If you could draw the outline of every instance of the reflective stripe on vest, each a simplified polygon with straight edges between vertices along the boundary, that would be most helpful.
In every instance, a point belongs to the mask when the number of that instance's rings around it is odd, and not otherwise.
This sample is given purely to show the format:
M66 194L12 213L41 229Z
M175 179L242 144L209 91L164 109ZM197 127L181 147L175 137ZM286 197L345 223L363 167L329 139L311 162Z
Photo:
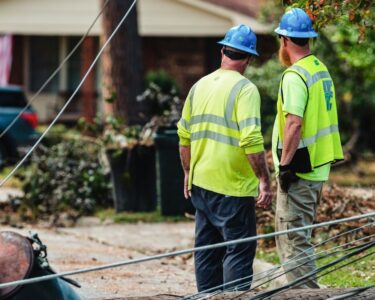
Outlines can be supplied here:
M322 79L331 79L331 77L328 71L322 71L318 72L313 75L310 74L307 70L302 67L297 65L294 65L289 68L295 70L298 72L304 75L306 79L306 84L308 88L309 88L317 82Z
M311 137L304 138L300 140L297 150L308 146L314 144L317 140L319 138L339 131L338 125L332 125L330 126L319 130L317 134ZM283 149L283 144L279 139L278 148L279 149Z
M212 114L203 114L192 116L189 123L185 120L181 118L181 125L186 128L189 128L193 125L204 123L209 123L219 125L224 127L230 129L238 131L252 125L260 126L260 118L254 117L243 120L238 123L231 120L234 110L237 96L241 89L249 83L249 79L242 79L237 83L235 84L231 91L229 95L224 114L224 116L219 116ZM191 141L194 141L205 138L211 139L221 143L223 143L234 146L239 147L239 139L228 136L208 130L192 133L191 137ZM195 85L192 89L190 99L190 107L192 110L192 96L194 95Z
M190 126L186 119L181 118L180 123L180 124L184 129L189 130Z
M223 143L237 147L239 147L239 139L238 139L228 136L215 132L207 130L206 131L202 131L196 132L191 134L191 141L194 141L205 138L215 140L215 141Z

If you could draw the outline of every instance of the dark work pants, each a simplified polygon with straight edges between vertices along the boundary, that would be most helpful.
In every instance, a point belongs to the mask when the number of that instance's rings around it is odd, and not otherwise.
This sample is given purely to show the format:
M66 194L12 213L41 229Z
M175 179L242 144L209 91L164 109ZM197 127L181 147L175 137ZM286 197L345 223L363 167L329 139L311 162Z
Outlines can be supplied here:
M192 192L192 202L196 209L196 219L195 242L196 247L249 237L256 235L256 226L255 201L253 197L235 197L218 194L193 185ZM239 285L243 285L236 290L248 290L251 285L252 278L248 278L253 274L252 266L256 249L256 241L253 242L237 244L210 250L199 251L195 253L195 268L197 285L198 291L203 291L224 284L224 290L231 289ZM234 283L230 283L235 280L239 280Z

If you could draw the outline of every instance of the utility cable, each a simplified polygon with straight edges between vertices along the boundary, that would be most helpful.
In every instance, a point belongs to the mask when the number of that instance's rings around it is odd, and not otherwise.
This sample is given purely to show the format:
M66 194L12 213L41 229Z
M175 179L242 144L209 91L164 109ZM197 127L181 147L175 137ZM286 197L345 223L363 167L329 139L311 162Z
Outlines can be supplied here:
M44 138L62 114L72 101L76 95L90 73L101 56L105 49L118 31L124 22L134 6L138 0L134 0L130 7L115 29L101 48L99 52L85 74L75 90L57 115L54 119L46 129L27 153L17 164L14 168L0 183L1 188L16 172L22 165Z
M301 255L330 241L338 238L344 235L347 235L351 233L362 229L369 226L374 226L375 222L371 222L364 225L360 227L352 229L348 231L342 232L340 234L336 235L316 244L293 257L287 261L271 269L256 273L246 277L242 278L226 283L227 284L232 284L241 281L245 279L250 279L263 274L267 274L259 278L254 282L262 280L266 278L282 267L291 264L292 262L296 262L319 254L325 252L324 251L298 259L297 258ZM224 284L222 284L189 296L184 297L183 300L192 299L198 299L196 298L203 294L208 293L215 291L221 290L224 286ZM344 247L359 241L370 238L372 236L367 236L342 245L337 246L327 250L326 251L332 250L336 248ZM197 298L200 299L205 299L203 298Z
M287 289L310 280L314 276L319 273L343 261L363 252L369 249L375 245L375 241L372 242L344 256L334 260L320 267L315 270L308 273L300 278L293 281L281 287L276 288L268 291L262 292L248 299L249 300L265 299ZM357 261L355 260L350 262L333 270L338 270L340 268L348 265ZM250 291L247 291L231 299L235 299L248 293ZM332 270L320 275L317 279L334 271ZM364 256L359 259L362 259L370 255L374 254L375 252L372 252L368 255Z
M115 263L86 268L54 274L38 277L21 280L0 284L0 289L2 288L19 285L29 284L53 279L61 277L74 275L108 269L155 260L201 251L237 244L244 243L266 238L277 236L294 232L337 224L347 222L354 221L360 219L374 217L375 212L334 220L317 224L310 225L298 228L255 236L243 239L236 240L215 244L192 248L160 254L152 256L141 257L141 258L130 260L115 262Z
M375 250L354 260L352 260L345 264L341 265L318 276L315 278L317 279L321 278L327 275L343 268L350 265L355 263L368 257L375 254ZM270 299L270 297L271 297L286 291L292 288L294 286L292 285L281 291L276 292L271 295L270 295L265 298L260 298L263 300ZM349 258L347 257L342 257L344 258L340 258L340 261L336 263L339 263ZM259 298L254 298L259 295L261 294L259 294L254 297L252 297L246 300L254 300ZM305 279L300 283L303 283L310 280L309 278ZM331 267L333 265L331 265L327 267L328 263L325 267L324 265L324 269ZM363 250L362 249L359 253L363 252ZM371 246L370 247L374 246L374 244ZM358 254L357 252L355 255Z
M333 296L325 300L337 300L352 299L353 296L357 296L362 293L368 290L368 289L375 288L375 286L374 284L366 287L364 287L356 288L355 290L338 295Z
M329 256L330 255L335 255L339 253L346 252L355 249L371 242L372 241L346 249L342 250L336 250L336 249L345 247L349 245L351 245L357 242L371 238L375 236L375 234L372 234L372 235L360 238L351 242L346 243L342 245L336 246L332 248L318 252L318 253L310 255L306 257L301 258L294 261L292 263L297 262L314 257L314 261L322 258L317 256L319 255L331 251L335 250L334 252L330 252ZM306 264L308 261L307 262L300 264L295 267L291 269L289 269L281 273L277 274L277 276L272 278L271 279L256 286L251 289L254 289L263 285L286 274ZM257 279L254 283L262 280L269 276L268 275ZM289 263L285 263L286 266Z
M110 0L106 0L98 15L95 18L91 24L88 29L75 46L64 59L57 68L43 84L28 102L25 107L21 110L11 122L0 134L0 139L4 136L21 116L32 104L34 101L51 81L60 71L67 62L76 51L83 42L84 40L89 34L99 18L102 14L107 6Z
M355 249L361 248L365 246L373 243L375 241L370 241L360 245L354 246L350 248L341 250L338 250L333 252L327 253L326 252L328 251L323 251L320 253L325 253L327 254L324 255L319 255L321 256L315 258L316 261L341 253L343 253L354 250ZM265 282L263 282L254 287L247 291L245 292L249 292L257 288L274 280L282 276L299 268L307 264L309 262L307 261L305 262L300 264L294 267L283 272Z
M366 237L341 245L320 252L298 260L296 261L303 260L308 258L315 257L314 260L320 260L339 253L347 252L356 249L373 242L372 241L346 249L340 250L334 252L326 253L338 248L342 248L346 246L371 237L375 236L375 234L370 236ZM246 291L248 293L255 289L272 281L292 271L297 269L302 266L307 265L308 261L300 264L294 267L276 275L268 280L257 285ZM238 285L229 290L224 291L220 290L200 298L192 297L194 298L187 298L197 300L206 299L210 297L218 295L225 292L239 290L244 287L249 285L250 282L245 283ZM235 281L242 281L248 278L242 278ZM234 281L226 283L227 284L235 283ZM265 278L261 278L256 281L258 281ZM325 253L325 255L321 255L320 254ZM224 285L218 286L223 287ZM319 255L321 256L317 257Z

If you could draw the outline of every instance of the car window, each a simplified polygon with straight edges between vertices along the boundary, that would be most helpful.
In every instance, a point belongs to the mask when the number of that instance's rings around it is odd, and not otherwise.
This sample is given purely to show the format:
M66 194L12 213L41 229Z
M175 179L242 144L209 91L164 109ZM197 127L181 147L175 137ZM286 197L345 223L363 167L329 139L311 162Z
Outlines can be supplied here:
M0 90L0 107L23 107L27 105L25 94L21 91L13 91L7 90L9 91Z

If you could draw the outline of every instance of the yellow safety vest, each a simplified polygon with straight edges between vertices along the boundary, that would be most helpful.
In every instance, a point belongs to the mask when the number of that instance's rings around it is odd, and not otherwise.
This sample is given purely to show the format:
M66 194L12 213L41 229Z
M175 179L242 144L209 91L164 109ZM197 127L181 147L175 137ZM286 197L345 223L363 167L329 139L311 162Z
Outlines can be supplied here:
M242 197L249 196L257 196L259 182L245 155L260 152L264 150L260 124L260 95L254 84L237 72L228 70L219 69L198 81L191 90L185 103L181 118L178 124L178 134L180 138L180 145L191 145L190 179L189 183L214 192L226 195Z
M335 91L332 79L325 65L319 59L311 54L295 63L285 71L283 75L287 72L295 72L302 78L306 85L308 92L308 98L303 119L301 137L296 153L292 159L291 166L294 171L301 173L311 172L314 168L343 159L343 154L339 132ZM278 156L281 158L284 136L284 131L286 119L282 109L283 105L282 82L281 79L277 106L279 135L278 144Z

